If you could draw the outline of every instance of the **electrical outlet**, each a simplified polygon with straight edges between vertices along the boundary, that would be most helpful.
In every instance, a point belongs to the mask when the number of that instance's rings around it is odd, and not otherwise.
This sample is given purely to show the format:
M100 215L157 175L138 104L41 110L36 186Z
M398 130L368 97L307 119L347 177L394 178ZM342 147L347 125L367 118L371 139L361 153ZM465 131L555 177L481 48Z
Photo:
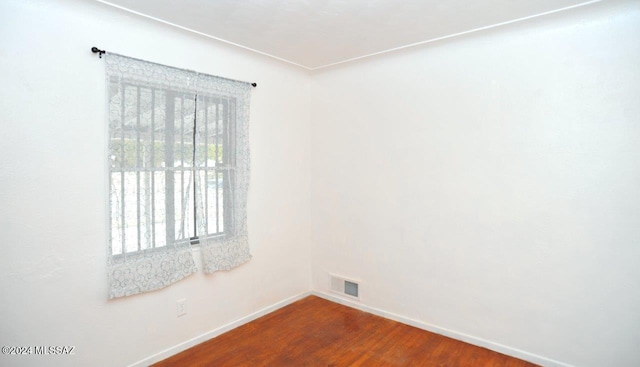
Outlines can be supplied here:
M176 300L177 314L178 317L186 315L186 299Z

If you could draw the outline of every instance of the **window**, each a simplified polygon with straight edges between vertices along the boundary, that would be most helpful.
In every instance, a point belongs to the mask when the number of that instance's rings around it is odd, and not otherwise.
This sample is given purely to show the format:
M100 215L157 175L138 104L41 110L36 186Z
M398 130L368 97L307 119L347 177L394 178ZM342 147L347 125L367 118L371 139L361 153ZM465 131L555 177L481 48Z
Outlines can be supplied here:
M217 96L191 95L172 90L151 88L115 80L110 87L110 108L120 108L125 119L123 124L115 121L110 133L111 187L112 218L120 218L111 227L112 254L116 255L162 247L169 243L188 240L196 244L203 228L198 228L198 206L196 202L196 177L206 177L202 186L203 214L206 218L204 234L208 236L222 236L233 226L232 205L233 176L235 164L235 135L230 122L235 114L235 99ZM205 155L201 158L204 164L194 169L197 151ZM195 140L199 128L202 139ZM196 111L198 102L202 106ZM131 102L122 103L123 99Z
M250 259L246 225L246 203L249 175L248 126L249 84L150 63L113 54L107 54L109 137L110 236L109 247L110 296L115 297L157 289L181 279L196 271L190 247L194 243L200 243L205 272L228 270Z

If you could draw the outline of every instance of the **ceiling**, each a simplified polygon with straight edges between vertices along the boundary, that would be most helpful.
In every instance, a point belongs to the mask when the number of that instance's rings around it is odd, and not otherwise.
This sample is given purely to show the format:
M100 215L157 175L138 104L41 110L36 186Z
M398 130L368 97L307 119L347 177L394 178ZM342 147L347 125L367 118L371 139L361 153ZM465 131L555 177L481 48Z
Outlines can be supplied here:
M251 50L312 70L376 54L491 27L567 9L599 1L568 0L348 0L110 0L95 0L100 2Z

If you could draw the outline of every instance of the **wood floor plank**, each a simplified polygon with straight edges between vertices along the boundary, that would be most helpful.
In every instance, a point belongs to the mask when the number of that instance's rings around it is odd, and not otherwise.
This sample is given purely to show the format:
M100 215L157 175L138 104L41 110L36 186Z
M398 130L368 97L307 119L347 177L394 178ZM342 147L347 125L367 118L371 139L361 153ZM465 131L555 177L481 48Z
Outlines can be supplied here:
M344 306L315 296L310 296L303 299L153 365L157 367L176 366L230 366L235 367L278 366L329 366L333 367L350 366L374 366L475 367L479 366L512 367L531 367L536 365L495 352Z

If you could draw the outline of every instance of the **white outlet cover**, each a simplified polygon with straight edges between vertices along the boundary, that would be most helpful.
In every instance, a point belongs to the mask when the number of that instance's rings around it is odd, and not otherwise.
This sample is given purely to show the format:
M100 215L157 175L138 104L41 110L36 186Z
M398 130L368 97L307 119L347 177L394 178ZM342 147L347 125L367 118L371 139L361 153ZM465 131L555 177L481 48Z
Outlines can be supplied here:
M177 315L178 317L186 315L186 299L182 299L177 301L176 302Z

